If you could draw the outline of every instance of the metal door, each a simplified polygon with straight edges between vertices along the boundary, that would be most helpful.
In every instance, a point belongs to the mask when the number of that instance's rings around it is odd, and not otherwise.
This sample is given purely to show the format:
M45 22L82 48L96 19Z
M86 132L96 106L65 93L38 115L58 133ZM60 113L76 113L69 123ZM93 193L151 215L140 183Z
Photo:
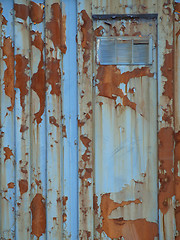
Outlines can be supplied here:
M155 239L158 235L158 205L157 174L157 110L156 39L156 20L150 17L149 19L141 18L128 18L124 19L101 15L103 16L94 16L93 26L94 30L94 64L93 69L95 82L93 94L94 106L94 176L94 188L96 201L99 208L95 209L95 237L98 239L113 239L140 240ZM152 58L150 62L142 59L145 54ZM143 50L143 43L144 39L150 39Z

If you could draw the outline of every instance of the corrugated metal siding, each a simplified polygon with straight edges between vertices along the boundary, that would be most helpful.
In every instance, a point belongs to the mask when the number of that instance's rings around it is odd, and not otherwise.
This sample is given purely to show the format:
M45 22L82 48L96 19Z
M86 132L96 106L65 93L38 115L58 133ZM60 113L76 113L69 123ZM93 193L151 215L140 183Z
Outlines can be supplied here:
M56 0L48 1L39 0L35 1L16 0L14 1L1 1L1 57L0 61L1 71L1 215L1 239L76 239L78 234L77 219L78 212L77 203L77 197L78 193L77 184L78 175L77 166L77 97L76 36L76 1L60 1ZM67 31L65 25L69 26Z
M180 2L171 0L139 0L135 1L115 0L38 0L34 1L24 0L0 0L0 82L0 157L0 239L129 239L156 239L165 240L180 239L179 192L179 108L180 104L179 93L179 30ZM95 36L108 35L146 35L150 30L154 40L154 62L152 67L128 67L97 66L95 59ZM149 19L113 20L111 26L109 22L93 20L93 14L157 14L157 20Z

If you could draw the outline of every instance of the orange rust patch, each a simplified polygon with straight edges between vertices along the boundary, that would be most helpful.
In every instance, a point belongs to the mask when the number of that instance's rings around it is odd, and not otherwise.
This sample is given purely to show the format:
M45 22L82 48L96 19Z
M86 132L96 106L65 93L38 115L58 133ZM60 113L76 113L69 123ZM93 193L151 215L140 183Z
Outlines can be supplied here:
M47 81L51 86L51 92L49 92L53 95L56 94L54 95L60 96L61 90L60 92L61 80L60 64L60 60L53 58L48 58L47 61Z
M172 47L174 46L170 45L169 44L167 40L166 41L166 49L171 49L171 52L167 54L164 55L164 63L162 67L161 68L162 76L164 76L167 80L164 85L164 90L163 95L168 96L171 100L173 97L173 54Z
M25 106L25 102L24 104L25 96L27 95L28 91L27 86L27 82L29 81L29 77L26 73L27 70L29 69L28 64L28 59L26 57L19 54L15 56L16 64L15 68L16 72L16 82L15 87L20 89L20 97L21 105L24 110Z
M81 134L80 139L85 147L88 148L90 145L91 140L87 137L83 135L82 136Z
M101 204L100 206L103 219L102 222L102 228L98 230L100 230L100 232L104 231L107 235L109 237L112 239L118 239L122 237L123 237L127 240L137 239L142 240L154 240L154 237L158 236L158 227L157 223L149 222L145 219L129 220L125 220L121 217L116 219L109 219L109 215L115 210L119 207L120 207L122 203L120 204L115 202L111 199L110 198L110 194L104 194L101 199Z
M171 198L174 194L174 190L173 171L172 173L173 165L173 130L170 126L166 128L161 128L161 129L158 134L159 142L159 159L160 163L159 172L159 179L161 186L160 185L159 196L159 207L162 213L166 214L169 208L168 203L168 198Z
M15 187L15 184L13 182L9 182L11 183L8 183L8 188L10 188L11 189Z
M62 218L63 216L63 222L66 222L67 220L67 214L65 213L64 212Z
M8 22L4 16L2 14L2 25L7 25L7 21Z
M39 185L40 187L41 181L42 180L39 180L35 179L35 181L38 187Z
M38 239L44 232L45 234L46 228L46 213L45 204L45 200L41 194L37 193L35 197L33 199L31 203L30 210L31 208L32 216L32 234L35 235Z
M134 110L136 110L136 103L133 102L129 100L129 99L126 94L123 98L123 104L124 106L128 106Z
M98 204L98 197L95 193L93 196L93 209L95 214L99 213L98 212L99 207Z
M30 128L24 125L21 125L20 132L22 133L28 130Z
M43 68L44 65L43 60L43 53L44 43L41 37L42 34L40 32L36 32L32 31L31 34L32 35L36 36L35 37L34 41L32 41L32 45L33 45L41 51L41 58L38 66L38 70L37 72L33 74L31 88L35 91L39 98L40 104L40 108L39 112L35 113L35 119L39 125L39 122L40 124L42 120L41 116L43 115L45 107L45 90L46 92L45 83L45 72Z
M103 33L102 32L103 28L104 30L103 26L98 26L100 27L96 28L94 32L95 36L102 36Z
M86 67L85 66L86 62L88 62L90 58L91 49L92 45L92 36L91 32L92 28L92 21L85 10L83 10L81 11L82 19L84 22L82 26L81 27L81 31L83 36L81 44L83 49L84 49L83 58L83 72L86 73L87 73L88 68Z
M3 59L6 64L7 67L5 71L4 72L4 77L5 93L9 98L10 96L11 102L11 106L7 108L10 111L12 111L14 107L15 98L14 81L14 49L12 45L12 41L10 37L4 37L4 42L2 47L3 53L3 57L4 55L5 59Z
M32 22L37 23L41 23L43 20L43 12L44 12L42 7L41 4L38 4L32 1L31 1L30 16L30 17L32 21Z
M63 206L67 206L66 205L68 198L67 196L63 196L62 199Z
M78 119L78 127L80 127L80 128L85 125L85 121L81 120Z
M92 177L92 175L93 169L91 168L87 168L83 169L79 169L79 177L82 181L86 181L85 180Z
M29 14L29 9L27 5L21 4L14 4L15 16L18 18L20 18L24 20L27 20L27 18Z
M180 13L180 3L178 3L176 2L174 6L174 8L175 12Z
M150 69L147 67L137 68L130 72L128 71L124 73L121 74L121 71L115 66L110 65L108 66L99 66L97 74L97 79L101 80L100 81L97 85L99 90L99 96L103 96L115 100L118 96L122 98L124 106L128 106L135 110L136 110L136 103L130 101L128 97L123 92L119 87L120 83L123 83L127 85L130 79L135 78L143 77L144 76L153 77L154 73L150 73Z
M28 172L25 168L26 167L21 167L21 172L25 174L29 173Z
M64 55L65 54L67 49L66 44L66 16L64 15L62 15L62 11L60 5L57 3L55 3L51 5L51 12L52 14L51 21L46 23L46 28L50 31L51 35L51 39L54 45L54 47L58 47L61 51Z
M8 147L4 147L3 149L5 153L4 152L5 157L4 162L6 162L6 160L10 159L11 156L14 156L11 149Z
M28 191L28 181L24 179L23 179L19 181L19 187L21 196Z
M67 138L66 127L65 125L62 125L62 131L63 137Z
M54 116L50 116L49 118L49 122L57 127L59 127L59 123L58 125L56 118Z

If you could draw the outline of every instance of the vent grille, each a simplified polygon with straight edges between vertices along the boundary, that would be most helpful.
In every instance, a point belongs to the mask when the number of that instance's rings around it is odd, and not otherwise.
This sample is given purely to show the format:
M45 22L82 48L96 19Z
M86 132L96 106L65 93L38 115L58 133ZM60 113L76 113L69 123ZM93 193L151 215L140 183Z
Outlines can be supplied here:
M101 64L102 65L147 65L152 64L152 38L150 37L146 38L140 37L131 38L133 37L126 38L112 37L100 37L98 38L97 39L97 63Z

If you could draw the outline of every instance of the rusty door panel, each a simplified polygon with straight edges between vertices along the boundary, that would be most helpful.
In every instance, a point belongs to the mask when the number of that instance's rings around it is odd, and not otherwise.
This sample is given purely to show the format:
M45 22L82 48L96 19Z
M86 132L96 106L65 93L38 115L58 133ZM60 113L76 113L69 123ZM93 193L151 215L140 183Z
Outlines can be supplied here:
M153 42L153 64L149 66L139 65L132 66L110 65L104 66L97 63L94 67L96 85L94 93L94 126L95 176L95 194L100 209L97 209L97 214L95 222L95 227L97 230L95 237L105 239L119 238L121 235L126 239L143 239L155 239L158 235L157 166L157 89L156 42L156 20L148 20L144 19L132 20L110 20L108 26L105 21L94 21L94 25L95 35L98 29L102 28L99 34L104 37L113 36L139 36L141 37L151 35ZM141 234L137 231L141 225ZM103 218L102 222L99 220L101 215ZM97 53L94 52L95 58Z

